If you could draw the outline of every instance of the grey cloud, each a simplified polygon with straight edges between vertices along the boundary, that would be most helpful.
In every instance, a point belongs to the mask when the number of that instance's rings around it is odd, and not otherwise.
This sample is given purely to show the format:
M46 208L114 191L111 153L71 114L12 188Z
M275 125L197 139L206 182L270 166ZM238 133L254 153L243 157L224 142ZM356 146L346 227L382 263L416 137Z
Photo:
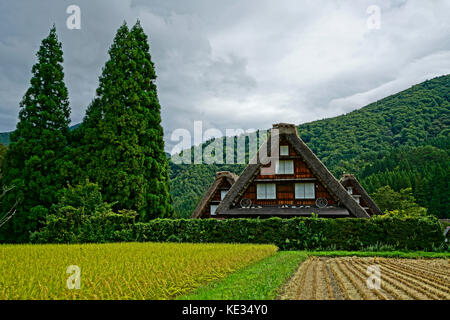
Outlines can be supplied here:
M225 128L268 128L273 123L283 121L298 123L327 117L350 111L431 77L450 73L450 3L446 1L394 0L349 2L345 1L251 0L210 1L198 0L183 1L173 0L118 0L76 1L82 11L82 30L68 30L65 26L66 8L73 1L42 0L44 1L1 1L0 9L0 131L13 130L17 121L18 105L29 83L31 66L35 61L35 54L40 42L55 21L64 50L66 83L69 89L73 123L80 122L89 103L94 98L99 76L116 30L125 19L131 25L139 18L149 37L152 57L156 65L158 77L157 81L168 151L174 143L169 140L171 132L177 128L192 129L194 120L202 120L204 128L219 128L224 132ZM381 7L381 30L367 30L367 7L374 4Z

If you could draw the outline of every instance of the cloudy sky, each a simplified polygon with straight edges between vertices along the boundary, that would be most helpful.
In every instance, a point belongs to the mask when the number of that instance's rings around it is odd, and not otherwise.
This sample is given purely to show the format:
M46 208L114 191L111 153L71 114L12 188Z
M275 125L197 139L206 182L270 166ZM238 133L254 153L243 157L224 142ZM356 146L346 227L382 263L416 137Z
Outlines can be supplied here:
M10 131L15 128L20 101L28 86L37 48L54 22L63 45L65 78L69 92L72 111L72 125L80 122L88 105L94 96L101 70L107 59L107 52L116 31L125 19L131 26L138 18L149 36L152 57L157 69L159 93L168 152L174 143L170 141L170 135L176 128L186 128L192 132L194 120L202 120L204 128L268 128L275 122L301 123L346 113L424 80L450 73L450 0L394 0L390 1L296 0L79 0L0 0L0 131ZM68 5L77 4L81 10L81 30L69 30L66 25ZM380 9L379 28L375 28L377 20L373 5Z

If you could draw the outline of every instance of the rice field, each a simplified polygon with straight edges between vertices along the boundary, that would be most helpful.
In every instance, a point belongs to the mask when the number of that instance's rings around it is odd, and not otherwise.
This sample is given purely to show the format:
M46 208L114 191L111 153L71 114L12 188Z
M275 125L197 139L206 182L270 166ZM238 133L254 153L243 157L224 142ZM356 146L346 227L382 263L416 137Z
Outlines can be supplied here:
M324 257L312 257L300 265L296 273L284 287L280 298L291 300L450 300L450 259L409 259L345 257L334 258ZM377 275L379 282L373 281L374 265L378 268L379 273ZM372 276L369 286L366 280Z
M171 299L189 292L213 280L220 279L237 270L276 253L277 247L270 245L223 244L129 243L110 244L50 245L0 245L0 299L153 299Z

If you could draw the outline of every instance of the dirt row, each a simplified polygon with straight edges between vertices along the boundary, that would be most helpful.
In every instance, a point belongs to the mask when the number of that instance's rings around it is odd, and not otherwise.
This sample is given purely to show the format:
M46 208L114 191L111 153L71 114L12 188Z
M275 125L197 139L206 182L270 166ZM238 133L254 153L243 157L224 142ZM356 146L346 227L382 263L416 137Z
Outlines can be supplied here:
M289 282L284 286L279 298L289 300L431 300L450 300L450 259L405 259L342 257L338 258L318 257L311 257L301 265Z

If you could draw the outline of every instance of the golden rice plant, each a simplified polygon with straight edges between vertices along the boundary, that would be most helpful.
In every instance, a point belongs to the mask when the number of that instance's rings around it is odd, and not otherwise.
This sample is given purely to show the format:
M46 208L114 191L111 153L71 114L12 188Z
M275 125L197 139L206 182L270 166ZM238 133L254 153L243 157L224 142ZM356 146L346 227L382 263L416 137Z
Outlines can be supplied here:
M188 292L213 280L222 278L228 274L275 253L277 248L271 245L220 244L132 243L117 243L113 244L49 245L0 245L0 299L170 299ZM68 270L69 265L79 269L80 275L74 269ZM78 276L80 288L75 288Z

